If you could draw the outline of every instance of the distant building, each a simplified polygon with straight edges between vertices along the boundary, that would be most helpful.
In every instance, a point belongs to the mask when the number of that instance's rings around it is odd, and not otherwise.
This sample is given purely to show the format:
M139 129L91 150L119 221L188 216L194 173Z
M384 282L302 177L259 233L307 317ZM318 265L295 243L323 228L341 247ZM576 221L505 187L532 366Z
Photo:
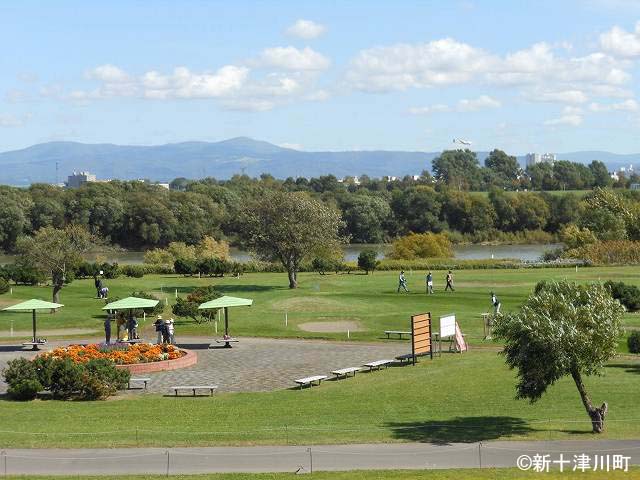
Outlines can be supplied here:
M73 172L73 174L68 177L66 184L67 188L77 188L87 183L92 182L97 182L96 175L95 175L85 171L79 172Z
M633 183L630 185L630 189L633 190L640 190L640 183Z
M153 185L155 185L159 186L168 190L170 189L170 184L168 183L156 183Z
M527 167L540 163L550 163L552 164L556 162L557 158L556 154L550 153L529 153L525 156L526 162Z

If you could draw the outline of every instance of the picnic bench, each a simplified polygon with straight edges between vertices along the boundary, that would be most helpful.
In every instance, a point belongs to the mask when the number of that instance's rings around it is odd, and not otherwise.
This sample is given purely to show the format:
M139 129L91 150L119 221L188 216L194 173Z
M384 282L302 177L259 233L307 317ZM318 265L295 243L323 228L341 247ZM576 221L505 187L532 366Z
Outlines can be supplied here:
M392 338L389 336L394 335L398 335L398 339L402 339L402 335L407 335L409 338L412 334L412 332L410 331L387 330L386 330L383 332L386 334L387 338L388 339Z
M313 386L317 381L317 385L320 385L322 380L326 379L328 377L325 375L319 375L315 376L312 376L299 379L293 381L296 383L300 386L300 390L301 389L305 386Z
M336 379L345 378L347 378L351 373L354 378L356 374L359 370L360 372L360 367L349 367L341 369L335 370L331 372L332 374L336 375Z
M394 363L394 360L386 359L382 360L380 360L367 363L362 366L367 367L368 367L370 372L374 370L374 369L378 370L382 368L384 366L386 369L390 364Z
M116 342L120 343L135 344L142 343L144 339L140 339L138 338L136 339L119 340Z
M47 343L46 340L42 340L44 341L40 341L32 342L34 341L23 342L22 345L24 347L29 346L33 347L31 349L35 351L39 350L39 346L45 345Z
M128 389L131 389L131 383L134 382L143 382L144 384L144 388L146 391L149 382L151 381L151 377L140 377L136 378L130 377L128 383Z
M413 353L409 353L407 354L399 355L394 358L400 362L400 364L408 363L410 363L413 361L414 357Z
M224 348L232 348L231 343L238 343L239 341L238 339L234 338L229 338L227 339L222 338L218 339L215 339L215 343L218 344L225 343ZM219 346L217 345L211 344L208 348L213 348Z
M196 390L209 390L209 395L212 396L214 392L218 387L217 385L197 385L195 386L175 386L170 388L175 391L175 396L178 396L178 392L187 390L188 391L192 391L194 398L196 395Z

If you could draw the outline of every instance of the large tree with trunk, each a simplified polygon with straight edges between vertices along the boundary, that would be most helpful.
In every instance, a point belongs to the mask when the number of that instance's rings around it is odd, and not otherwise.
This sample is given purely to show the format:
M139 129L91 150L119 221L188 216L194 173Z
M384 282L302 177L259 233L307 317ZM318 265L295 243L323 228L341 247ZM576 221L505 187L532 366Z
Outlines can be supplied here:
M583 377L600 373L606 362L615 355L618 341L622 333L621 319L625 309L609 292L602 284L580 285L568 282L540 283L535 293L530 296L518 312L496 318L494 334L505 341L504 354L508 365L518 371L517 397L535 402L546 392L547 388L565 376L570 376L574 381L585 409L591 420L594 434L603 432L608 406L606 402L598 407L593 405L585 385Z
M82 254L88 251L93 244L91 234L81 225L70 225L61 230L53 227L42 227L31 237L24 237L18 240L18 249L25 263L33 266L51 278L53 290L52 297L54 303L59 303L60 292L65 284L72 278L73 271L82 261Z
M297 288L297 275L302 261L320 249L328 249L337 247L346 240L340 236L340 230L345 226L338 211L330 207L302 192L266 192L257 199L247 205L239 216L237 230L244 244L264 260L281 262L288 274L290 288Z

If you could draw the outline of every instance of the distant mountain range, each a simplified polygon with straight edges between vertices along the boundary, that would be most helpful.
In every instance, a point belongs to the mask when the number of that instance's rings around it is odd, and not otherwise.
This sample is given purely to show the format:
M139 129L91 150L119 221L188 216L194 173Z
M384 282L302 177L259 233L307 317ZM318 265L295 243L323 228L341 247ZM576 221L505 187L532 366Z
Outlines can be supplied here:
M52 183L56 181L56 162L58 166L59 181L63 181L74 171L89 171L101 179L149 179L157 181L169 181L177 177L198 178L209 176L224 180L235 174L244 173L254 177L266 172L277 178L304 176L308 177L331 174L339 177L366 174L372 177L415 175L426 169L431 169L431 162L440 152L374 151L311 152L280 147L270 143L245 137L239 137L219 142L188 142L155 146L132 146L108 144L87 144L72 142L52 142L35 145L24 149L0 153L0 184L25 185L38 182ZM584 151L559 154L557 158L586 163L596 159L603 161L611 170L634 163L640 166L640 154L629 154L625 155L596 151ZM486 158L488 152L477 152L480 163ZM524 162L524 156L519 156L520 163Z

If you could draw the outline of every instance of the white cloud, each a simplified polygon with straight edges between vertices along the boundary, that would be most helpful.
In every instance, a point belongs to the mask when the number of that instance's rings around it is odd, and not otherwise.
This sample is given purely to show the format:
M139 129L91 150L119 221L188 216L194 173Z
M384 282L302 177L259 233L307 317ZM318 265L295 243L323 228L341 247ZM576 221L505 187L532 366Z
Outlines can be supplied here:
M300 151L303 150L303 146L301 144L295 143L281 143L277 145L283 148L291 149Z
M453 111L462 112L471 112L484 109L497 108L501 106L501 102L487 95L482 95L475 99L462 99L457 102L455 109L446 104L437 104L421 107L414 107L409 109L409 113L416 115L449 112Z
M635 112L639 110L640 106L636 100L632 99L629 99L624 101L616 103L608 104L596 103L592 103L589 105L589 109L594 112L609 112L616 111Z
M31 119L31 114L26 114L22 116L18 116L11 114L0 114L0 128L11 128L23 126L27 120Z
M600 35L600 45L603 50L619 57L633 57L640 56L640 21L637 21L634 32L629 32L620 27L615 26L610 30Z
M177 98L185 99L202 98L216 98L228 95L240 89L246 81L249 72L249 68L227 65L212 73L195 73L184 67L176 67L170 75L164 75L154 71L144 73L138 84L143 91L143 97L156 99Z
M413 107L409 109L409 113L416 115L428 114L435 113L450 112L452 108L448 105L444 104L435 104L430 106L418 107Z
M318 71L327 69L331 64L328 58L308 47L301 50L292 46L286 47L278 47L268 48L263 51L257 63L260 66L280 69L302 71Z
M543 102L567 104L582 104L588 101L588 97L582 90L565 90L561 91L539 91L533 92L527 95L527 98L532 101Z
M305 96L305 99L311 101L319 101L317 102L328 100L331 96L330 92L326 90L322 89L318 89Z
M557 118L548 120L544 122L544 125L551 126L561 126L565 125L570 126L578 126L582 124L583 120L582 109L578 107L569 106L564 108L561 116Z
M308 40L317 38L327 31L324 25L314 22L310 20L298 19L294 24L287 28L286 33L289 35Z
M94 68L86 72L85 76L90 79L99 80L108 83L120 83L129 82L131 79L127 73L118 67L110 64L106 64Z
M502 103L497 100L486 95L482 95L475 99L463 99L459 101L457 107L458 111L465 112L475 111L483 109L496 108L500 107Z

